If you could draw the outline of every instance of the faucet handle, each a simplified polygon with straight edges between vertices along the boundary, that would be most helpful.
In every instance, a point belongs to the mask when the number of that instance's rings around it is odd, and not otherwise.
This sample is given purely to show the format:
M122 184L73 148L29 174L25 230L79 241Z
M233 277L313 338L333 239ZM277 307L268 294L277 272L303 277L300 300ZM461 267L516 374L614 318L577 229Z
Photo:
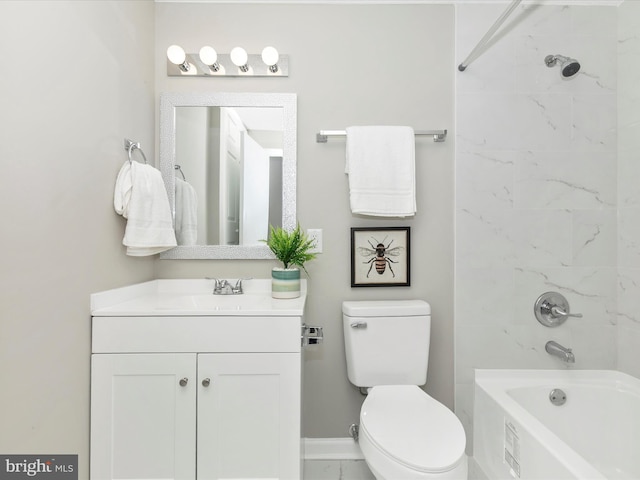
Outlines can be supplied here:
M562 324L570 317L581 318L583 314L571 314L569 304L565 297L559 293L553 292L547 292L539 296L534 305L534 312L537 319L542 325L549 327L556 327Z
M246 278L241 278L237 279L235 286L234 288L233 286L233 292L236 294L242 294L243 292L243 281L246 280L250 280L253 278L250 277Z
M222 288L226 285L226 280L210 277L204 277L208 280L213 280L214 282L214 289L213 293L215 294L217 293L221 293Z
M550 308L552 315L553 315L557 317L572 317L581 318L584 316L580 313L576 314L572 314L565 311L560 307L556 305L555 305Z

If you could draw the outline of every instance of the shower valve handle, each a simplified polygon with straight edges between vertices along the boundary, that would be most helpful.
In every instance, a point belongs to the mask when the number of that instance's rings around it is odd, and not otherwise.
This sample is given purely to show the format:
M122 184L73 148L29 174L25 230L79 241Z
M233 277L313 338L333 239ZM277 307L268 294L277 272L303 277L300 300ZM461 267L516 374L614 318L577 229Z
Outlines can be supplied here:
M550 307L551 314L557 317L570 317L581 318L584 316L580 313L576 314L572 314L565 311L559 307L554 305Z
M557 327L566 321L569 317L582 318L582 313L574 314L570 313L570 308L568 302L564 296L555 292L547 292L539 296L534 305L534 312L537 320L543 325L549 327Z

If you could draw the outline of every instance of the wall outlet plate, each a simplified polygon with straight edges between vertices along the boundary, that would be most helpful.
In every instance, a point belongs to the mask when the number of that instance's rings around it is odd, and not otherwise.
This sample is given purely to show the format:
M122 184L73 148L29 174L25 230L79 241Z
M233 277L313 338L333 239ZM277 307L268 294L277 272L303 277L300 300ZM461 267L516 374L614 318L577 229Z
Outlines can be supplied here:
M322 238L322 229L307 229L306 233L309 239L315 241L315 247L310 250L311 253L322 253L323 249Z

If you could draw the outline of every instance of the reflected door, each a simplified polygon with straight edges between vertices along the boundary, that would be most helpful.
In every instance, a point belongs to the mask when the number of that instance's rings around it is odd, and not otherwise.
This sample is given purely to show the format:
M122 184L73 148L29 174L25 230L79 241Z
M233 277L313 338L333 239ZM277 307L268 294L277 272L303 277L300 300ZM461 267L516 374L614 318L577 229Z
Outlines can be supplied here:
M239 235L240 231L240 203L241 181L241 139L244 128L242 122L232 109L221 108L220 132L221 136L220 149L220 181L219 188L221 228L220 233L220 245L240 245Z
M242 166L241 170L243 178L242 184L240 238L240 245L259 245L260 241L266 239L268 234L269 210L269 202L270 160L266 151L252 138L244 132L242 136Z

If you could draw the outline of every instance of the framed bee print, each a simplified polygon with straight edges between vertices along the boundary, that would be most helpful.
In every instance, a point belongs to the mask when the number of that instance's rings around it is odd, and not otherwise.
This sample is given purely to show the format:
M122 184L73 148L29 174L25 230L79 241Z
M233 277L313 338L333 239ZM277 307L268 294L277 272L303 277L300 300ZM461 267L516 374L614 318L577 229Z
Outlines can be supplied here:
M351 287L388 286L410 286L410 227L364 228L355 228L351 229Z

